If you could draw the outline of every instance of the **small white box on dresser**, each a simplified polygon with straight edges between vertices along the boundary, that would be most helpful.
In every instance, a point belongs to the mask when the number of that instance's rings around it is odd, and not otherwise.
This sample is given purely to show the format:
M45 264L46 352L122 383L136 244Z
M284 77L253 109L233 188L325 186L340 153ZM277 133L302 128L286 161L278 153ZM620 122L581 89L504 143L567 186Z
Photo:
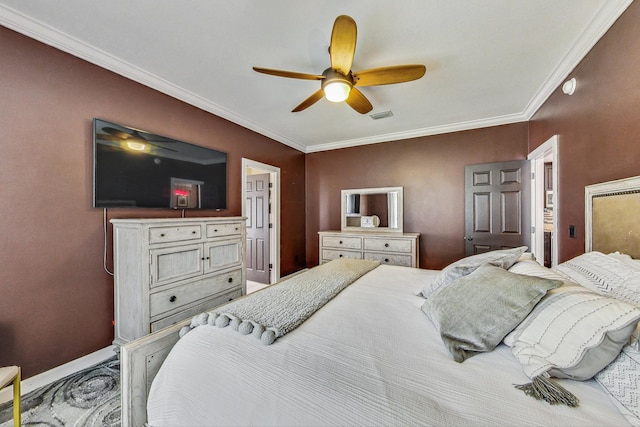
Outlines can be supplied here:
M386 233L358 232L324 231L319 233L319 260L321 264L341 257L361 259L376 260L386 264L419 268L419 233Z
M245 217L218 217L214 218L143 219L113 219L114 269L114 312L115 328L114 345L119 346L246 294L245 246L246 238Z

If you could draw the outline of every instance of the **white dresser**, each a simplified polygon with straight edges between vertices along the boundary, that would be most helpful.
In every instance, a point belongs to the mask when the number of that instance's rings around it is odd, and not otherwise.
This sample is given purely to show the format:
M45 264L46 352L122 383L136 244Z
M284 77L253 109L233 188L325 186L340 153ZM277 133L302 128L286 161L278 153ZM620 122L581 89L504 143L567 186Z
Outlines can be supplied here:
M321 264L341 257L374 260L387 264L412 267L419 267L419 233L387 233L361 232L321 231L319 235L319 260Z
M115 333L114 344L119 346L246 294L246 274L244 262L246 233L245 218L237 217L215 218L139 219L113 219L114 269L114 293Z

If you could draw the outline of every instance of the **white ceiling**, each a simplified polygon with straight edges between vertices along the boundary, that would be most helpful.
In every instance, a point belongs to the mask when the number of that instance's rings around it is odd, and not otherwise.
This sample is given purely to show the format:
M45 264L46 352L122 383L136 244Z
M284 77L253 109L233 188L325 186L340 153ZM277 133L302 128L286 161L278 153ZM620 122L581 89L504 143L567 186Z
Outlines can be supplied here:
M528 120L633 0L362 0L310 2L297 0L107 0L0 0L0 24L115 72L305 152L367 144ZM379 120L359 114L343 103L335 104L323 99L303 112L289 112L321 86L317 81L286 79L253 72L252 65L320 75L329 65L328 47L334 19L343 13L352 16L359 27L353 70L395 65L421 63L428 68L423 79L401 84L360 88L374 106L372 114L391 110L394 116Z

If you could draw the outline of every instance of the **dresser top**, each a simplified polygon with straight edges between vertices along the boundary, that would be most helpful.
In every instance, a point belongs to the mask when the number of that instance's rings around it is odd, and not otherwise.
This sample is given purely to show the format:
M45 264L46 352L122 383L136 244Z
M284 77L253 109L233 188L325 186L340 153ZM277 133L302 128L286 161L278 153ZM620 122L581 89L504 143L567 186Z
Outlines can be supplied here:
M197 217L175 218L138 218L116 219L112 219L109 221L113 224L146 224L167 223L169 224L174 223L197 222L217 222L240 221L246 221L246 217L237 216L235 217Z
M421 233L408 233L386 232L382 232L378 230L373 226L370 231L349 231L331 230L319 231L318 234L334 234L349 235L366 236L387 237L391 238L406 237L419 237Z

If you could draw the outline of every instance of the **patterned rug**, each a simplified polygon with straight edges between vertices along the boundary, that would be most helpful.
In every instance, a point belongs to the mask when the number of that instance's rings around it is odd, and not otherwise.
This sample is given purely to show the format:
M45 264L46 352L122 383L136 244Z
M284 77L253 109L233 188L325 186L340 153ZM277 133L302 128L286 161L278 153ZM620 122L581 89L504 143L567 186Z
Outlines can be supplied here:
M67 426L81 427L88 426L120 426L121 413L120 392L120 361L116 357L66 377L53 383L33 391L22 397L22 425L35 426L48 426L52 427ZM12 427L12 401L0 405L0 427Z

